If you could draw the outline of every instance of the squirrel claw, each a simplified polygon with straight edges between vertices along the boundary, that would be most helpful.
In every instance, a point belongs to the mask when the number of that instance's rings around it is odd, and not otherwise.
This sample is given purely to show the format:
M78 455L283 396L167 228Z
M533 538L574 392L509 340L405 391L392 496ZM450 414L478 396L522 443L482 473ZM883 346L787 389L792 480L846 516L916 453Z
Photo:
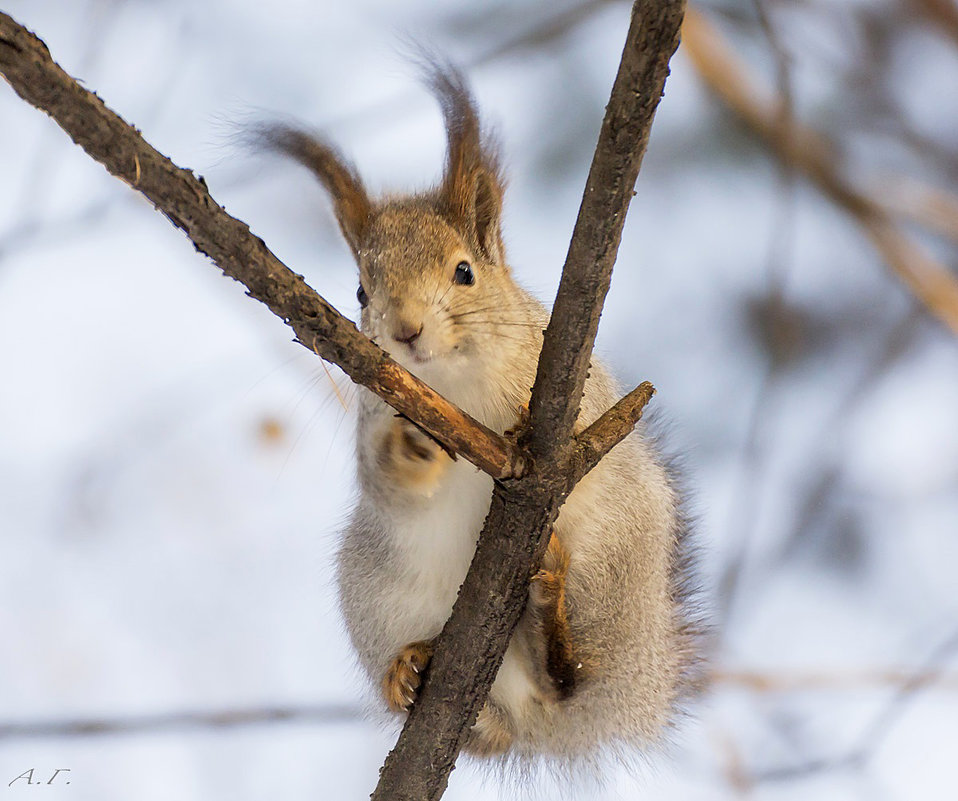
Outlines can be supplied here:
M503 436L512 440L517 440L520 434L528 427L530 419L530 415L528 402L523 402L518 409L518 420L513 426L503 432Z
M433 648L432 641L418 641L404 647L390 665L383 680L382 689L387 704L393 711L401 713L408 712L417 698L423 672L431 659Z

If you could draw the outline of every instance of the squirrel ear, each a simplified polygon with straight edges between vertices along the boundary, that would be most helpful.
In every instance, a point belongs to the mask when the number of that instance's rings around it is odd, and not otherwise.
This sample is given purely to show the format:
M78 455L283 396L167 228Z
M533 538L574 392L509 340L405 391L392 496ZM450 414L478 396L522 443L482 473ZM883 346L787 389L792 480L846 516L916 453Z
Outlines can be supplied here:
M495 146L488 137L482 136L477 111L464 76L450 64L441 64L434 60L428 64L428 81L442 108L448 142L447 163L438 193L439 209L480 253L494 263L503 263L503 250L500 232L500 220L503 189Z
M372 214L372 205L356 169L332 146L298 128L282 124L262 127L258 132L257 140L261 145L291 157L312 171L330 194L336 217L346 241L358 262L360 249Z
M504 249L501 236L502 187L497 178L483 169L475 171L472 210L469 216L476 242L481 252L492 264L504 265Z

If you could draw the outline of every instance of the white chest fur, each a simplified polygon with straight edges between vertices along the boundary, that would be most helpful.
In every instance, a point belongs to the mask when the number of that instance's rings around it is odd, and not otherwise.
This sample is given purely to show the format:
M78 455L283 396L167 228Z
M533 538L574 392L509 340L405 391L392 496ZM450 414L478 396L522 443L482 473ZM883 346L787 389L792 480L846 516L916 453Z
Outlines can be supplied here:
M435 636L448 618L474 553L477 538L488 510L493 485L490 477L460 458L450 469L432 495L407 513L394 518L394 537L403 562L400 581L391 600L403 641L408 642ZM491 691L493 698L509 708L521 707L536 691L516 648L510 645Z
M492 480L469 463L460 459L453 464L430 496L422 498L400 513L392 515L393 538L402 562L399 608L412 618L408 623L431 631L420 633L420 637L434 634L447 619L474 553L476 540L487 512L492 490Z

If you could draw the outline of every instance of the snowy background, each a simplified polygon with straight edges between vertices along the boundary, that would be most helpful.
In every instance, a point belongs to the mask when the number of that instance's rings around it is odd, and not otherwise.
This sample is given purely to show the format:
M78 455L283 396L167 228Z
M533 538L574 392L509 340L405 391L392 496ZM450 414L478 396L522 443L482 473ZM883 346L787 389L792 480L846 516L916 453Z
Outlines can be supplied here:
M337 531L353 492L350 382L291 341L290 330L207 263L148 203L101 169L4 84L0 86L0 789L4 799L350 799L367 797L394 736L362 720L362 688L336 610L330 572ZM712 690L640 776L610 775L605 788L566 788L565 797L609 799L951 799L958 739L958 341L908 294L851 222L809 186L789 178L703 86L680 50L658 115L601 325L598 348L626 385L653 380L673 449L684 454L702 548L702 574L718 634ZM320 4L294 0L4 0L2 8L43 37L56 59L175 161L205 175L214 196L347 316L357 314L355 271L317 184L292 165L252 156L234 144L236 123L265 116L297 116L342 144L375 190L420 187L438 176L444 146L438 112L400 53L405 35L432 42L468 68L485 117L502 133L511 184L504 216L507 245L518 279L548 301L555 288L629 17L627 4L356 2ZM790 2L767 7L790 61L797 115L839 139L848 165L871 179L904 174L953 192L958 184L958 47L904 6L883 0ZM766 84L774 82L775 60L752 1L729 0L704 8ZM149 717L257 710L300 710L296 721L230 726L157 726ZM518 795L462 761L452 777L447 799L507 799ZM131 723L113 734L44 733L42 726L94 719ZM71 771L40 791L15 778L31 768L42 782L58 768ZM924 238L953 268L956 245ZM554 797L554 788L524 788L524 797Z

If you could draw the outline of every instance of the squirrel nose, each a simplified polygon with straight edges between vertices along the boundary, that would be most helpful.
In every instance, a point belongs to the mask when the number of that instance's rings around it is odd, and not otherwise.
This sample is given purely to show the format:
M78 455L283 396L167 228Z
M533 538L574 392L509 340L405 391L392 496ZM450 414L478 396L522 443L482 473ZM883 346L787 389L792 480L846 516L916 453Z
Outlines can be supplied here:
M409 345L413 345L422 332L423 328L422 322L416 323L409 322L408 320L400 320L393 335L397 341Z

